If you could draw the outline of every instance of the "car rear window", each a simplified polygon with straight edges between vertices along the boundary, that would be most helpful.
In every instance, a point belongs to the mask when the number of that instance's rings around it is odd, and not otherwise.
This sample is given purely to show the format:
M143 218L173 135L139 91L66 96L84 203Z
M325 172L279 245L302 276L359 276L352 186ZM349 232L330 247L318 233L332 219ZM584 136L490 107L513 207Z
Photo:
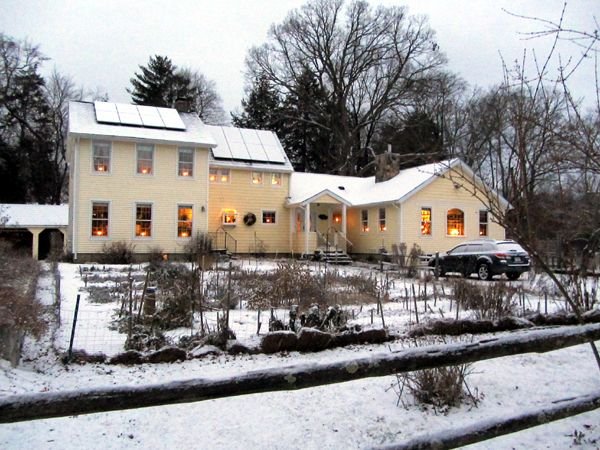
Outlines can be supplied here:
M499 249L500 250L508 252L525 252L525 251L519 244L513 243L499 243L497 244Z

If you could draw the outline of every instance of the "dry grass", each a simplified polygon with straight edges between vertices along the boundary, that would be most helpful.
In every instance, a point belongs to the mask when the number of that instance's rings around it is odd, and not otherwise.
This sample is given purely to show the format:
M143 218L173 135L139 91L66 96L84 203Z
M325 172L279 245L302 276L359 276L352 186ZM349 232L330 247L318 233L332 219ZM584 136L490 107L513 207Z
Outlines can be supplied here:
M474 312L477 319L485 319L494 320L514 315L517 303L516 299L517 289L506 283L500 282L487 283L484 285L470 281L461 279L455 279L452 284L455 300L459 303L461 308L471 310Z
M8 244L0 242L0 325L13 327L38 337L45 331L46 325L42 318L43 307L35 298L36 289L39 272L39 264L30 258L14 252Z

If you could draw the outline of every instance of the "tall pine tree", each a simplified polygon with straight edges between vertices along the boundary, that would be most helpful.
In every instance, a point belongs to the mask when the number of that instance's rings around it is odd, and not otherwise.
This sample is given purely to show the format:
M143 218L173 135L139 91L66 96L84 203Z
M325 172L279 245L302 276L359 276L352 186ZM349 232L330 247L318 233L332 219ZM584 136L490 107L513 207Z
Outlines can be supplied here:
M327 173L336 165L330 159L332 143L331 138L331 131L323 125L328 123L328 117L330 113L330 107L326 93L319 85L314 75L306 69L296 80L293 91L286 95L283 103L282 140L294 167L297 171Z
M243 110L239 115L232 113L232 121L235 126L245 128L265 129L273 131L279 134L282 118L282 100L280 94L266 78L259 77L254 80L247 94L246 98L241 101Z
M165 56L156 55L150 58L147 66L139 66L140 73L136 72L130 82L133 88L126 91L131 94L133 103L140 105L158 106L165 107L172 107L178 97L187 97L187 84L185 79L176 71L176 67L169 58Z

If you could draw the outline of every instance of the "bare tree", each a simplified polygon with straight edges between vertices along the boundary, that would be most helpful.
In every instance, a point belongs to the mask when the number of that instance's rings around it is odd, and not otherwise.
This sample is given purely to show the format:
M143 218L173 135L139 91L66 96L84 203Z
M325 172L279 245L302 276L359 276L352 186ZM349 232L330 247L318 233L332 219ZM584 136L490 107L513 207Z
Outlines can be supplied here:
M420 87L428 83L430 75L445 63L445 58L438 48L433 31L429 27L425 18L408 16L405 7L371 7L365 1L354 1L346 5L343 0L312 0L302 8L292 11L282 24L273 26L270 31L268 42L251 50L247 59L248 68L253 77L265 77L284 93L295 92L296 80L304 73L309 72L313 74L321 89L328 94L328 103L318 105L311 116L311 123L331 132L335 144L328 156L333 165L331 171L343 174L356 174L364 163L365 150L374 134L377 122L385 112L391 108L410 104L412 96L419 92Z
M486 204L495 220L506 228L532 256L536 264L553 282L580 321L585 311L594 307L598 301L597 294L589 281L594 256L600 251L600 235L598 203L600 188L597 163L599 156L598 111L585 115L579 102L575 101L568 83L569 78L580 66L581 59L571 66L560 64L555 77L549 73L550 62L556 55L556 44L568 30L568 39L580 46L579 36L589 40L584 46L585 52L597 51L598 33L567 29L563 26L564 7L559 22L536 18L524 18L551 27L541 32L529 33L534 37L553 36L553 46L546 58L540 61L534 58L536 72L530 76L526 72L524 63L511 70L505 70L504 83L485 100L486 108L482 117L489 130L483 136L490 150L489 174L512 204L513 209L507 209L499 199L498 191L481 184L478 176L452 170L449 177ZM571 259L563 264L566 274L557 275L543 246L540 222L551 223L554 231L546 229L545 234L555 233L563 244L561 250L562 256ZM600 368L600 355L592 340L591 345L597 363Z
M209 80L206 76L198 71L189 68L179 69L178 73L185 81L187 85L185 90L189 96L192 103L192 110L205 122L216 125L226 123L226 116L222 104L222 100L217 91L216 84L213 80Z

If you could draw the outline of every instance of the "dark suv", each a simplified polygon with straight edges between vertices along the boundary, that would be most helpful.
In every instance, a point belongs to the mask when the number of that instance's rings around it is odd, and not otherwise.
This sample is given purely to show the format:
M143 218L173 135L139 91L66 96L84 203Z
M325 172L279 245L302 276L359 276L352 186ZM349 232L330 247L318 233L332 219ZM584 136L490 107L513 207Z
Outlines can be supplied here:
M496 241L492 240L476 240L463 243L440 255L437 264L434 256L429 262L429 266L433 267L437 276L443 276L449 272L457 272L468 278L473 273L477 273L480 280L489 280L495 275L505 274L511 280L516 280L524 272L528 271L530 267L530 259L528 253L518 244L511 240Z

